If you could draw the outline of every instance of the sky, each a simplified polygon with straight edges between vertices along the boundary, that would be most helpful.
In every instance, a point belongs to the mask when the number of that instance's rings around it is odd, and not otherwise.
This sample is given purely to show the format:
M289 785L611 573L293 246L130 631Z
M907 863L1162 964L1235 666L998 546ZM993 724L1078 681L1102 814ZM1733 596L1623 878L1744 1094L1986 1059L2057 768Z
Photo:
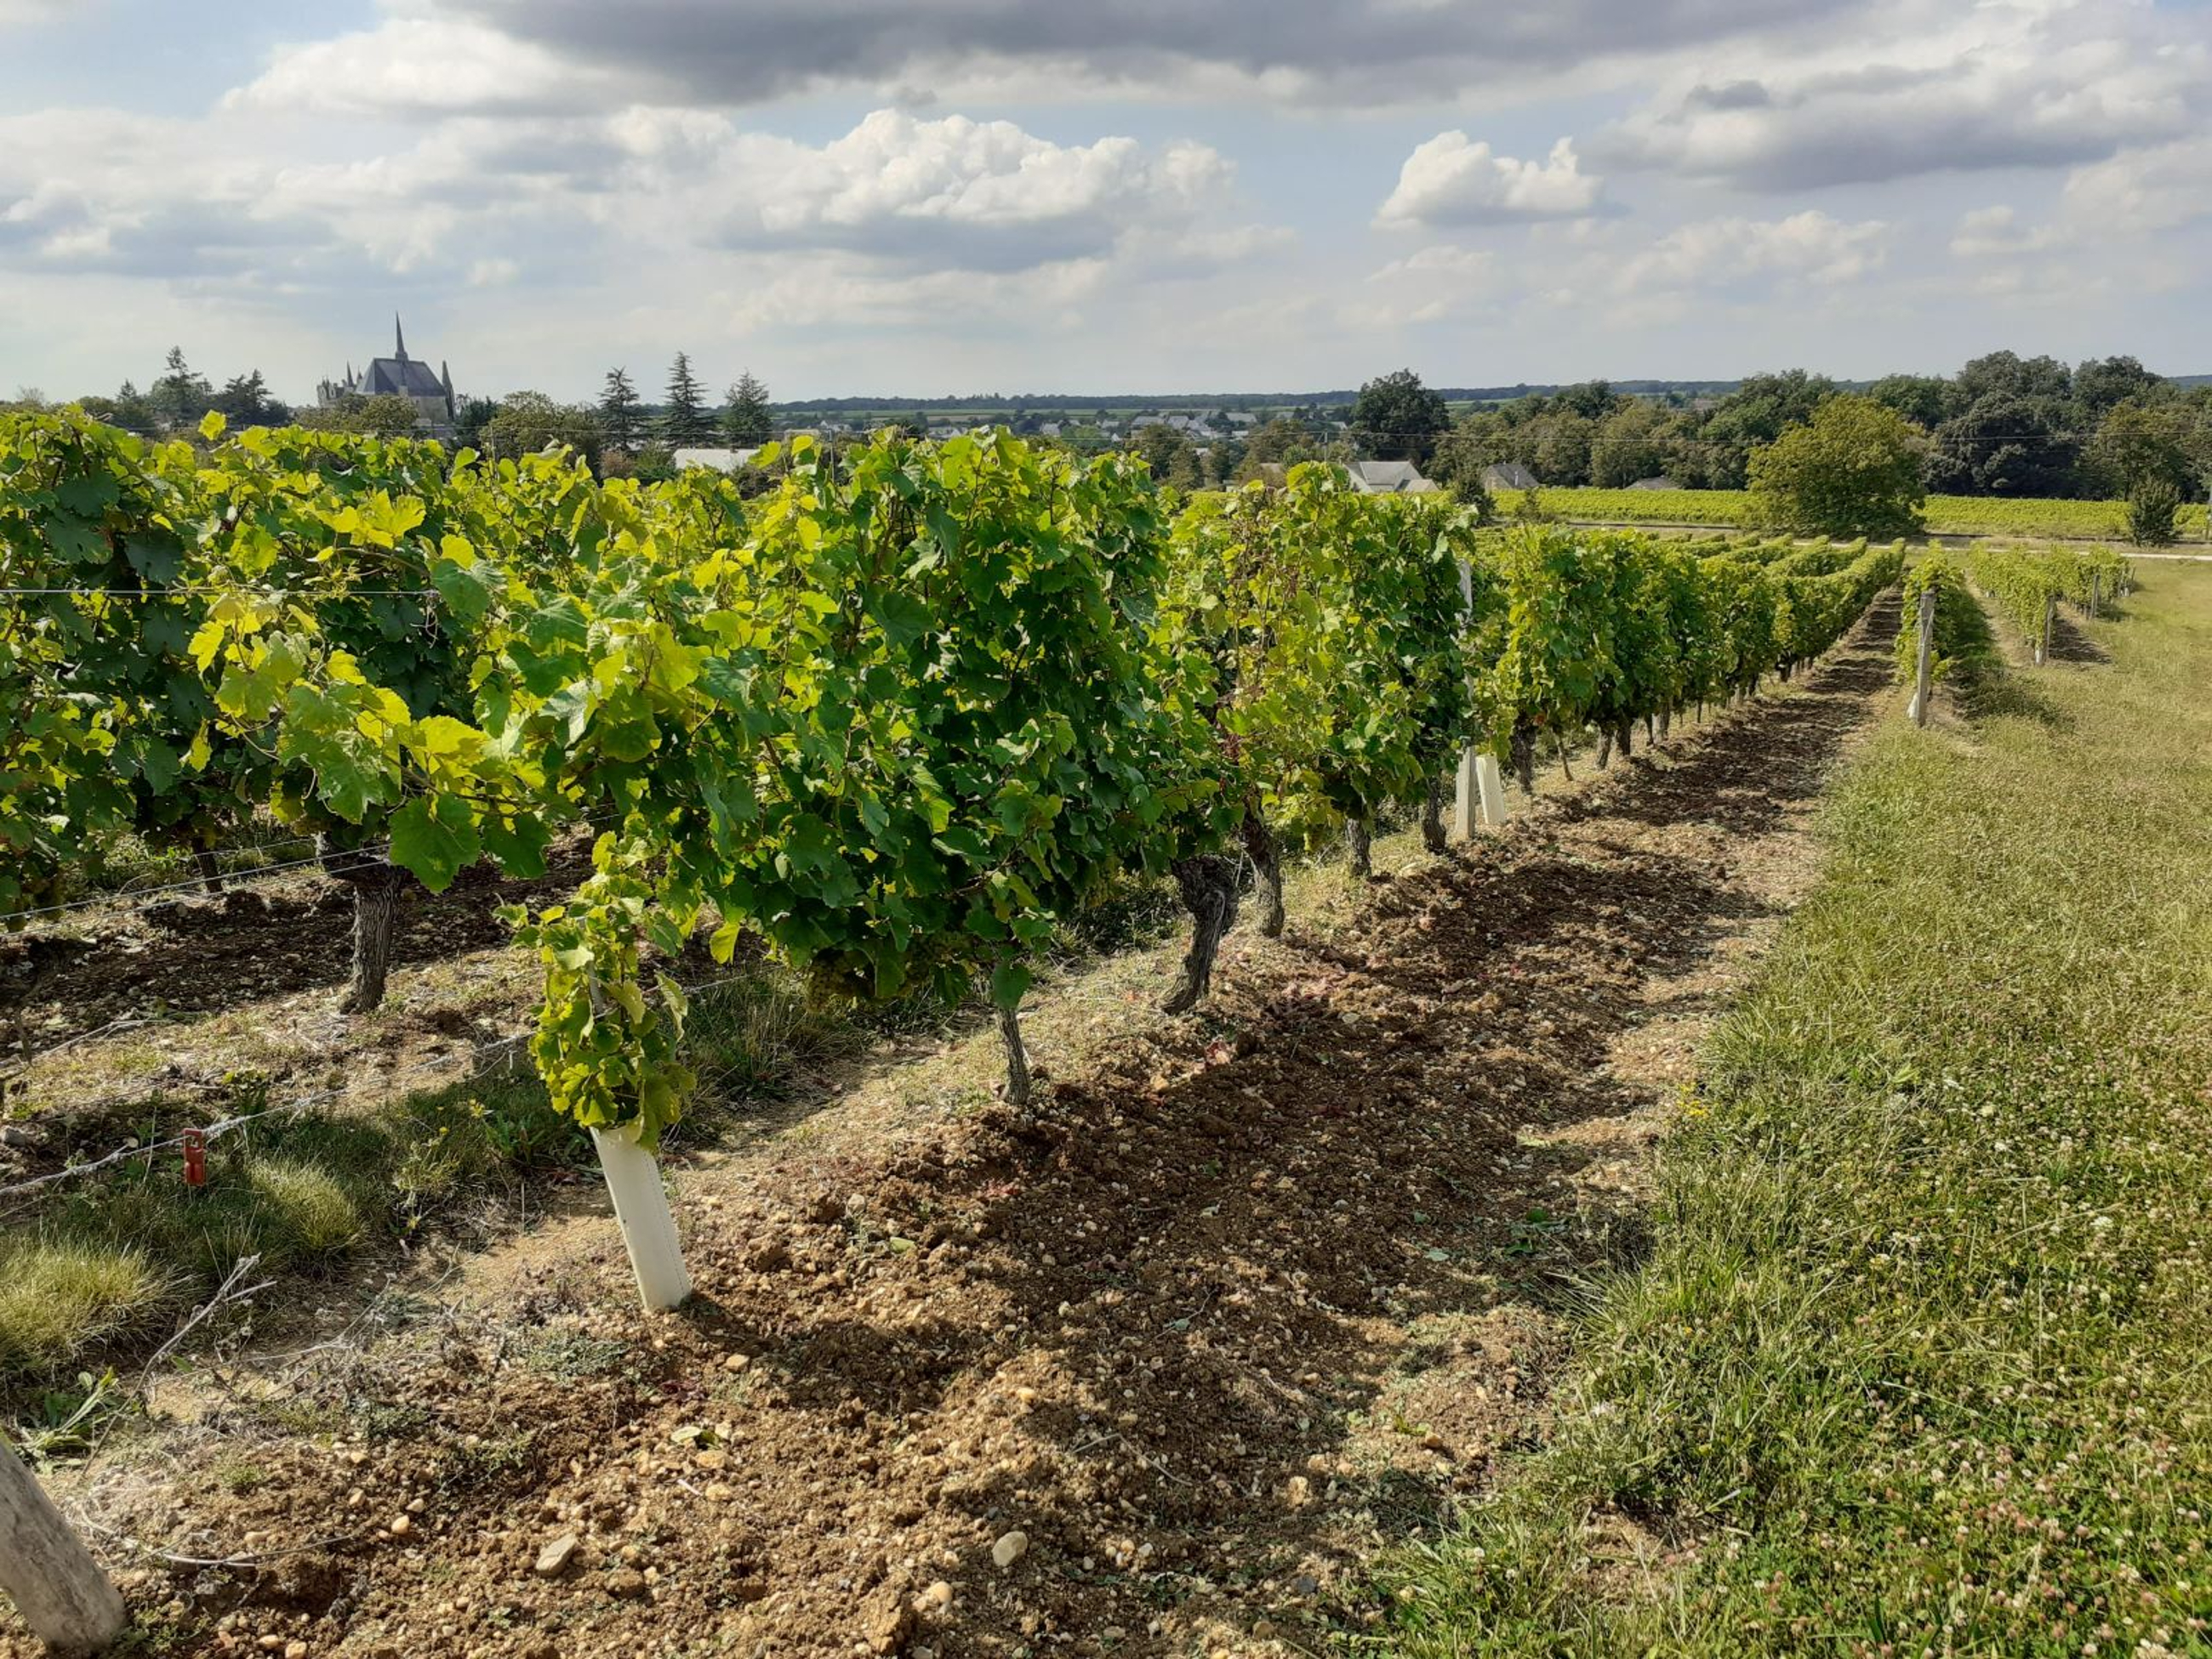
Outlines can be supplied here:
M448 361L464 393L592 398L616 364L653 397L679 348L712 389L750 369L779 397L1306 391L1346 386L1401 366L1442 386L1637 378L1723 379L1796 365L1847 377L1949 370L1983 350L2137 357L2170 374L2212 370L2212 0L0 0L0 386L66 397L153 380L172 344L216 380L258 367L279 396L310 401L318 380L389 349L396 311L415 355Z

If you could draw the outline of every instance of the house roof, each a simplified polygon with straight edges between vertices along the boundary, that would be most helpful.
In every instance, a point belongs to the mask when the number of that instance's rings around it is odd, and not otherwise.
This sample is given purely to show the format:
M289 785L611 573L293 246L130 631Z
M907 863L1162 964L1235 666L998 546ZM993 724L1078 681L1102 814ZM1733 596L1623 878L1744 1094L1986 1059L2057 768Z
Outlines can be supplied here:
M349 374L350 388L369 397L392 395L444 398L451 404L452 396L449 374L433 370L428 363L408 356L400 319L395 314L395 348L392 356L372 359L357 380Z
M1528 489L1540 487L1540 481L1530 469L1520 463L1501 463L1485 467L1481 473L1481 480L1486 488L1495 489Z
M1350 469L1354 484L1364 493L1425 493L1435 490L1436 485L1422 475L1413 462L1405 460L1355 461Z
M1640 490L1676 489L1681 488L1677 482L1664 475L1659 475L1635 481L1626 488Z

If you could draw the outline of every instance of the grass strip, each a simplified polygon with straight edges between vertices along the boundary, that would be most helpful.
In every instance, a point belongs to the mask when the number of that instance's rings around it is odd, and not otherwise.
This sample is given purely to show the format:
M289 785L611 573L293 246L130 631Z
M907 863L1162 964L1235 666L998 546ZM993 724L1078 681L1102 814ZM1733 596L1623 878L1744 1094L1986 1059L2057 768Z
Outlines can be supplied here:
M2201 1334L2212 1290L2212 574L2158 570L2118 622L2090 625L2088 651L1986 685L1967 735L1887 725L1847 769L1824 815L1825 878L1709 1045L1704 1078L1665 1144L1650 1257L1596 1297L1549 1439L1448 1538L1391 1558L1377 1587L1392 1604L1391 1650L1419 1655L2155 1655L2209 1652L2212 1383Z

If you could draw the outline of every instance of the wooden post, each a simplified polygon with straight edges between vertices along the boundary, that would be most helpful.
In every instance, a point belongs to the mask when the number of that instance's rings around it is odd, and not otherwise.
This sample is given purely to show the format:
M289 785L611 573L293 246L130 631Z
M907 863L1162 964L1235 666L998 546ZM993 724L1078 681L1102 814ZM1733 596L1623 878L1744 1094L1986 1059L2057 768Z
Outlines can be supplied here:
M123 1633L128 1618L120 1595L12 1449L0 1440L0 1589L7 1592L32 1632L50 1648L63 1652L98 1652L112 1645Z
M2101 572L2092 569L2088 607L2089 615L2094 618L2099 616L2100 609Z
M1924 727L1928 721L1931 693L1933 648L1937 596L1932 586L1923 590L1918 597L1915 690L1907 714L1917 726Z
M656 1158L640 1144L636 1124L614 1129L594 1127L591 1132L643 1303L649 1311L667 1311L678 1306L690 1293L690 1283Z
M2057 600L2054 595L2046 595L2039 634L2034 643L2033 662L2037 665L2044 665L2047 659L2054 628Z

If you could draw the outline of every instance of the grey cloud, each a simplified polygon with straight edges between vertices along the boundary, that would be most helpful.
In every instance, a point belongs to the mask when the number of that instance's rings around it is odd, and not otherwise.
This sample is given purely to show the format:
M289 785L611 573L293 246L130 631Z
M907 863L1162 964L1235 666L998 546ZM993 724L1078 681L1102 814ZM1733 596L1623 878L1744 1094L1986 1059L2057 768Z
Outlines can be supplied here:
M1422 0L749 0L742 5L681 0L445 0L441 15L477 23L592 70L624 70L674 95L734 106L838 83L902 88L908 99L926 94L931 76L957 75L988 63L1073 73L1093 82L1142 92L1194 74L1279 79L1282 94L1359 104L1444 96L1511 76L1567 68L1606 55L1692 46L1863 8L1865 0L1802 0L1783 15L1767 0L1568 0L1546 6L1425 3Z
M1739 80L1719 86L1698 85L1686 96L1684 103L1692 107L1725 111L1768 107L1773 100L1763 83L1752 80Z
M1619 170L1650 167L1768 193L1888 182L1930 174L2079 166L2194 131L2191 111L2212 94L2212 52L2173 13L2147 6L2085 5L2057 8L1984 8L1966 20L1931 10L1927 30L1892 47L1899 59L1868 61L1834 48L1785 69L1753 61L1757 74L1733 79L1714 73L1675 95L1657 97L1592 137L1587 148L1594 164Z

